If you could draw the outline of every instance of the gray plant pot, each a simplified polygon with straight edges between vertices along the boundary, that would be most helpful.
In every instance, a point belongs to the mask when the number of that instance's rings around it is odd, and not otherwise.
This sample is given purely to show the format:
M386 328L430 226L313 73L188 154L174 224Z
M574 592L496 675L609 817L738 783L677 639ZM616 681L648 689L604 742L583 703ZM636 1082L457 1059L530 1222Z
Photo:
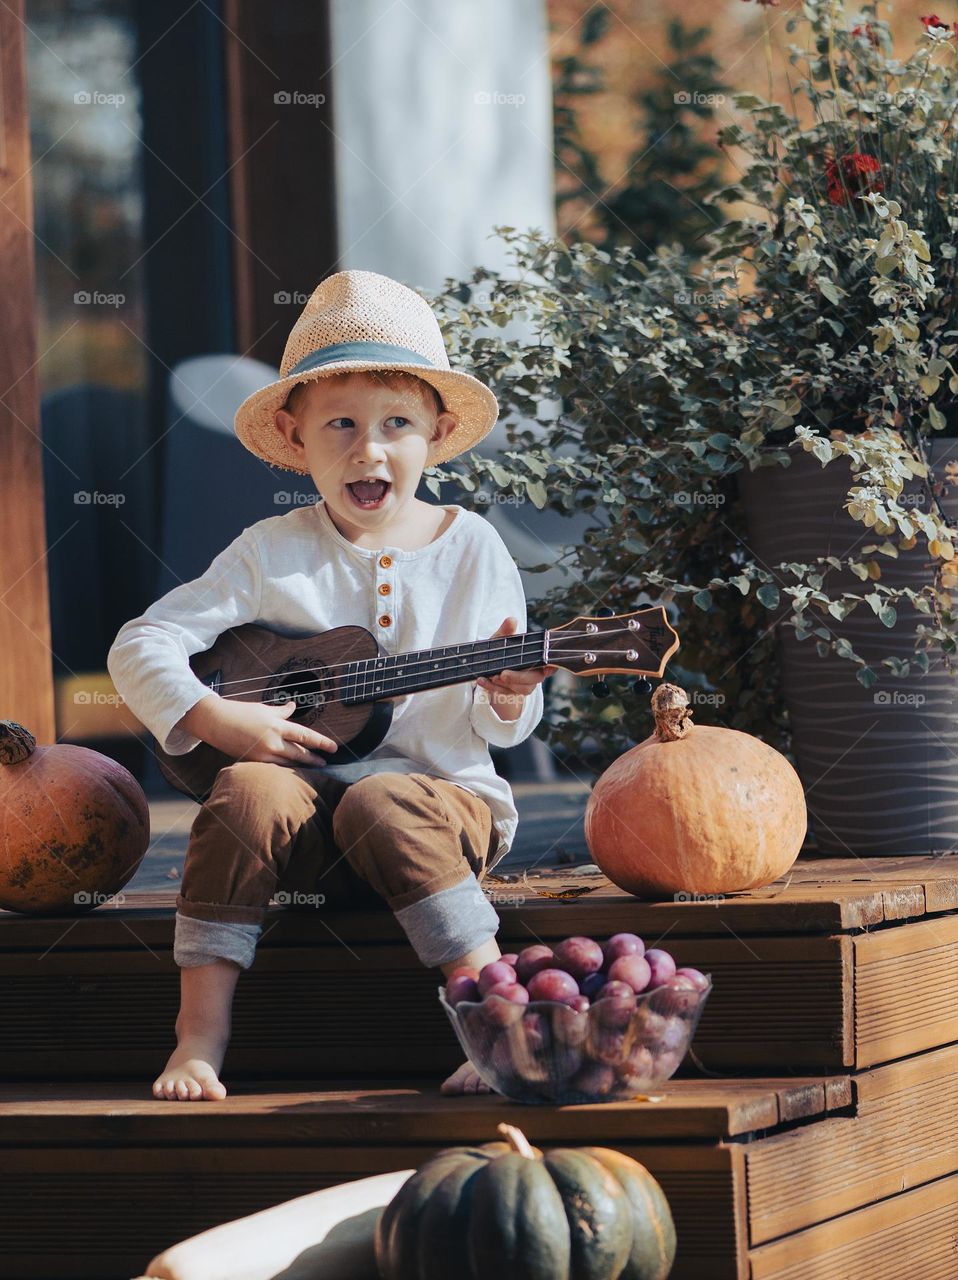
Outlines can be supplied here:
M860 605L842 622L826 616L822 621L836 637L844 635L880 678L870 691L856 679L857 665L832 654L819 658L813 638L799 642L792 627L779 627L785 698L790 717L797 768L805 788L814 837L821 854L843 856L926 854L954 850L958 844L958 677L949 676L940 657L933 656L928 674L897 678L879 664L884 656L913 657L915 623L922 616L902 601L894 628L884 627L867 604ZM739 473L752 552L760 564L774 571L780 563L807 562L816 557L859 555L862 545L883 541L849 516L843 506L851 472L845 459L836 459L823 468L813 454L795 453L790 467L773 465ZM920 587L932 573L921 537L915 549L894 559L878 556L884 585ZM941 480L946 461L958 461L958 439L934 438L929 449L933 473ZM833 598L843 589L861 594L866 585L847 571L829 573L825 587ZM943 493L942 505L950 524L958 524L958 484ZM918 504L924 496L918 482L906 487L907 500ZM780 574L780 583L795 580Z

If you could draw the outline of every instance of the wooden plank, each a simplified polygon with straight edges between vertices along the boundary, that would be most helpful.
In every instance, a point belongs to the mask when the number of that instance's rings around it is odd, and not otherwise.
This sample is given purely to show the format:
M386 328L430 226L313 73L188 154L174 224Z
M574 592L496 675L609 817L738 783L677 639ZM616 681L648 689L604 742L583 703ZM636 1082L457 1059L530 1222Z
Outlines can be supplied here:
M5 1212L5 1228L0 1243L0 1273L24 1280L94 1280L139 1274L148 1259L169 1245L212 1226L329 1185L380 1172L414 1167L439 1148L430 1144L412 1146L315 1145L296 1148L235 1144L228 1146L163 1147L80 1150L63 1147L5 1151L0 1174L0 1192ZM680 1247L670 1280L746 1280L746 1244L741 1227L740 1153L735 1149L690 1145L652 1146L625 1144L618 1148L647 1166L663 1187L675 1219Z
M612 886L595 868L560 869L521 880L487 879L486 886L502 918L502 937L521 943L534 936L552 939L575 933L611 933L627 929L641 933L649 942L669 936L694 936L760 933L828 933L873 927L889 921L917 917L928 911L958 909L958 858L915 858L908 877L895 865L885 869L872 860L865 872L855 859L841 873L821 870L837 860L820 859L803 868L799 862L782 880L764 889L726 896L719 901L641 901ZM75 920L72 945L124 945L123 935L116 930L117 918L141 930L150 943L162 940L164 914L175 911L176 883L166 892L130 892L121 908L101 908ZM389 911L324 911L341 936L352 941L390 942L402 936ZM42 949L53 944L63 931L57 918L24 918L0 912L0 948L31 946ZM274 945L301 945L313 926L308 912L291 912L275 906L267 919L277 927ZM572 889L582 896L563 899L541 895Z
M917 913L923 894L926 912L958 909L958 857L914 858L910 877L893 867L864 874L855 859L844 876L811 875L811 869L797 866L781 881L763 889L727 896L719 901L641 901L612 886L595 868L560 869L530 876L529 880L488 878L485 884L512 936L520 940L543 915L555 918L543 923L546 937L561 936L597 922L613 931L627 924L654 938L663 930L688 937L742 930L778 933L819 932L867 927ZM104 907L73 920L83 945L108 945L117 941L116 919L147 925L174 911L177 882L166 891L131 891L125 895L122 909ZM0 911L0 945L49 946L62 930L61 917L28 918ZM343 935L357 940L388 941L400 935L388 911L344 911L330 908L328 915L341 923ZM295 946L310 927L310 914L273 907L269 919L281 923L281 940ZM539 895L567 890L582 891L582 896L562 900ZM838 860L819 859L813 864L816 869Z
M958 1107L958 1046L950 1046L897 1063L867 1071L853 1078L857 1101L853 1117L829 1119L752 1143L746 1150L750 1239L754 1246L958 1171L958 1145L954 1140L954 1116Z
M274 947L272 933L263 935L254 967L241 978L235 1002L232 1039L225 1065L227 1075L276 1075L278 1043L296 1043L295 1075L309 1071L326 1078L348 1072L379 1076L386 1061L392 1071L416 1075L454 1069L460 1051L437 998L438 975L422 968L409 946L349 944L327 929L322 917L315 919L312 946ZM127 931L127 950L68 950L76 931L61 921L62 943L44 953L6 951L0 963L4 984L5 1053L0 1058L0 1077L80 1078L111 1072L116 1077L151 1077L172 1037L180 984L168 937L166 947L150 946L139 929ZM668 940L678 960L713 974L714 990L705 1008L692 1049L702 1072L840 1074L853 1062L849 937L732 937Z
M223 1102L172 1104L152 1098L148 1082L9 1082L0 1101L0 1142L4 1145L70 1141L74 1145L251 1141L293 1144L336 1141L472 1143L495 1140L498 1120L509 1120L537 1142L579 1141L617 1145L622 1140L720 1139L776 1128L781 1124L825 1114L829 1109L822 1080L767 1080L720 1082L697 1079L670 1080L654 1095L657 1101L630 1101L558 1108L521 1106L491 1094L453 1098L440 1095L437 1080L380 1082L365 1088L353 1081L331 1082L321 1089L304 1082L261 1081L233 1088ZM833 1103L850 1094L850 1080L843 1078L844 1090L834 1090Z
M752 1280L894 1280L914 1276L926 1280L952 1280L956 1273L954 1238L958 1235L958 1176L952 1176L856 1211L749 1251Z
M854 990L856 1063L861 1068L958 1040L958 915L952 914L854 938L855 970Z

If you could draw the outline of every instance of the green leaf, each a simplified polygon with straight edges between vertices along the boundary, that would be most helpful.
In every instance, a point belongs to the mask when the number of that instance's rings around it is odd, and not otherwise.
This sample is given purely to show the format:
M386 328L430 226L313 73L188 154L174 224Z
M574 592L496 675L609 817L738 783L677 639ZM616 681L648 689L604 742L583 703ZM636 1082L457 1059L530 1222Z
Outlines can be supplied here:
M756 592L757 597L762 604L769 609L777 608L780 598L779 588L773 584L763 584Z
M886 627L891 628L895 626L897 619L897 612L894 606L887 605L881 609L879 616L880 620Z
M710 609L712 600L711 593L707 590L701 590L693 596L693 602L700 610L707 611Z
M839 290L833 282L823 277L818 277L816 281L823 296L824 296L835 305L839 304L843 291Z
M856 678L866 689L870 689L876 682L878 677L876 672L867 666L859 669L856 673Z

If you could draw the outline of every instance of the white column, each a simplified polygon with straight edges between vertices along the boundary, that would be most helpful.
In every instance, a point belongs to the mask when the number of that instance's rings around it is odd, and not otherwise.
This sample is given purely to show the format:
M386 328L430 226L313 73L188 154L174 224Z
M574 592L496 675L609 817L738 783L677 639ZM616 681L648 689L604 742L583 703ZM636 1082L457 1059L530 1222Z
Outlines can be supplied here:
M504 255L489 233L496 224L554 232L553 135L548 32L544 0L333 0L331 11L333 67L331 80L341 267L377 270L424 289L438 289L447 275L462 279L478 264L501 267Z

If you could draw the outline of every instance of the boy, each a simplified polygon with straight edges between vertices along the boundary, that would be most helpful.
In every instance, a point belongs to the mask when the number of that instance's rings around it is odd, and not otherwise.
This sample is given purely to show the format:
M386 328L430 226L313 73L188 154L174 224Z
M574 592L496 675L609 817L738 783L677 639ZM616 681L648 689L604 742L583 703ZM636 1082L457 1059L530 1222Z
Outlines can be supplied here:
M391 654L503 636L526 629L526 606L517 569L497 533L482 517L459 506L433 506L414 497L424 469L467 451L493 428L499 407L491 391L469 375L451 370L437 320L423 299L399 283L371 272L344 271L317 287L289 336L278 381L249 397L236 412L235 428L241 443L266 462L312 476L322 500L246 528L199 579L176 588L120 629L107 658L118 691L167 752L183 755L204 740L236 761L221 770L192 827L176 912L174 958L181 971L181 1005L176 1024L177 1046L153 1086L154 1097L176 1100L222 1099L227 1092L219 1077L230 1033L232 999L239 973L251 966L267 903L278 889L322 894L325 903L386 899L422 962L448 973L462 964L479 967L499 957L496 915L478 882L508 850L518 822L510 787L494 770L487 746L517 744L530 735L543 714L542 680L557 667L517 670L398 698L387 738L364 760L336 765L332 739L288 719L295 708L229 700L209 690L189 669L188 657L209 648L222 631L250 621L303 636L350 624L365 626ZM446 1093L487 1091L467 1062L442 1085Z

